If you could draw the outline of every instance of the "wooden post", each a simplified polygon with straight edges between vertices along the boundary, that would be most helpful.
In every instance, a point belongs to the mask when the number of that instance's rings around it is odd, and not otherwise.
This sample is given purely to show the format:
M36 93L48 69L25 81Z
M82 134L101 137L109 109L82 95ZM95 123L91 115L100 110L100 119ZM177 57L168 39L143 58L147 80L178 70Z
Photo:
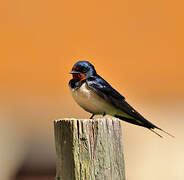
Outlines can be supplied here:
M56 180L125 180L124 162L122 144L122 133L121 124L119 120L110 118L94 119L70 119L54 120L55 141L56 147Z

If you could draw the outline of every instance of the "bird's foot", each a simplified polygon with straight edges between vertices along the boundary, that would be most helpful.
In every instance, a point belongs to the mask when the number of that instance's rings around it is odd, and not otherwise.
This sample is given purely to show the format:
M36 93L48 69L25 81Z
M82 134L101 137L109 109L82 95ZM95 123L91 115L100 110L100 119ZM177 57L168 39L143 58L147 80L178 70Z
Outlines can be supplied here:
M94 119L92 118L96 115L95 114L91 114L93 115L89 118L92 119Z
M104 112L102 116L103 117L107 114Z

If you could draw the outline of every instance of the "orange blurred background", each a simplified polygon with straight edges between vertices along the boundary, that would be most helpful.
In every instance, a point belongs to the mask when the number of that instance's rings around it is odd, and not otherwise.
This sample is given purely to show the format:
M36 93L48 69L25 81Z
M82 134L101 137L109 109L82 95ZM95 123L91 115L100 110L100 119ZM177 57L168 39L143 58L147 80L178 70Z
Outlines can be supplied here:
M145 129L128 124L123 122L124 149L126 165L126 176L128 180L159 180L163 179L172 180L184 180L183 167L184 156L183 129L184 123L183 119L184 95L184 53L183 49L184 35L184 22L183 1L162 1L158 0L152 1L141 0L107 1L59 1L37 0L27 1L19 0L15 1L7 0L0 0L0 57L1 61L0 70L0 140L1 144L0 153L1 178L5 180L15 179L15 174L23 169L29 169L40 168L40 172L52 170L55 165L55 155L53 131L53 120L65 117L87 118L91 116L74 103L68 88L68 82L71 77L69 73L74 63L79 60L88 60L94 64L98 73L127 98L127 101L131 104L148 119L160 127L175 135L175 139L168 138L160 139Z

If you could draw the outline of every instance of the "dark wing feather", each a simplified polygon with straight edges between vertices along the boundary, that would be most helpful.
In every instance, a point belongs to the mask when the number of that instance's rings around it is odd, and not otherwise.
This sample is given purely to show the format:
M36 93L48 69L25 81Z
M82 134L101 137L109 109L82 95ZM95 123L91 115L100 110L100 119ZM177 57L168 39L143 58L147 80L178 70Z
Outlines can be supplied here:
M138 125L143 126L149 128L159 128L147 120L132 107L126 102L124 97L120 94L113 88L102 78L99 76L96 77L92 77L88 79L87 78L87 83L90 88L94 91L101 97L107 101L112 104L117 108L121 110L136 120L138 120L141 122L140 124L136 123ZM129 122L133 121L132 120L131 118Z

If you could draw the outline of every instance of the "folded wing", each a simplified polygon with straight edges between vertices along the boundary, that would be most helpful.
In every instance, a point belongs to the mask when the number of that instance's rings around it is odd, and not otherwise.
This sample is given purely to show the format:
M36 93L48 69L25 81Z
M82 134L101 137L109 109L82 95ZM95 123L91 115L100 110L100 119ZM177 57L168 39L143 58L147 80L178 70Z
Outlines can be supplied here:
M124 97L113 88L112 88L110 84L107 83L104 79L99 76L97 77L99 78L93 78L93 77L87 80L87 83L90 88L97 93L97 94L108 102L114 105L117 109L121 110L120 113L119 113L114 116L130 123L146 127L150 129L159 128L147 120L140 114L131 106L126 102ZM123 113L129 114L128 115L132 118L123 117ZM122 110L122 115L121 113Z

